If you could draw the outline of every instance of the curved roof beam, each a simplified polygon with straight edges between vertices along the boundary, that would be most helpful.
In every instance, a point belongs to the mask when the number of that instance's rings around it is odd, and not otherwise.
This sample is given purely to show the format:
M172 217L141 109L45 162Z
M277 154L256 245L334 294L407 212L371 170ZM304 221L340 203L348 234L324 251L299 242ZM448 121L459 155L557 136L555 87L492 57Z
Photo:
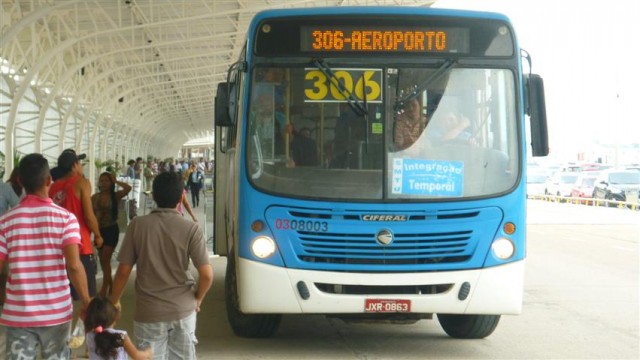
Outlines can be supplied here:
M0 35L0 44L7 44L12 41L26 27L37 21L39 19L46 16L59 9L72 5L83 0L70 0L68 1L51 6L51 5L40 6L35 10L29 13L18 21L10 26L5 32Z
M187 7L168 2L148 0L132 0L130 6L124 6L122 1L105 2L101 0L61 0L54 5L48 0L10 0L10 16L21 19L6 28L0 36L2 58L7 58L14 65L28 70L16 87L8 113L5 149L12 149L15 139L17 109L36 76L40 84L52 84L47 93L36 91L37 105L42 107L35 132L35 149L41 149L46 113L59 95L74 97L69 108L58 103L57 111L65 117L60 123L61 139L65 141L65 132L70 116L82 117L76 144L84 144L81 140L86 129L91 129L93 140L103 129L106 134L113 125L108 113L134 114L140 109L147 109L145 113L158 118L160 126L144 128L135 124L128 131L144 134L136 148L149 148L153 138L171 145L176 135L168 132L180 130L184 136L190 136L202 128L209 128L213 118L213 97L216 89L199 84L193 76L178 78L182 73L201 71L202 67L196 59L202 56L219 56L219 65L226 67L236 58L244 43L243 35L250 19L257 11L274 7L304 7L317 5L317 0L284 1L276 0L225 2L210 2L206 0L189 0ZM167 94L163 79L155 79L147 54L150 49L161 63L170 64L181 54L204 51L179 65L188 69L184 72L175 70L176 66L167 66L162 73L170 75L175 85L182 111L172 108L171 101L163 101L175 97ZM130 63L135 63L132 68L148 74L153 83L143 87L143 92L134 96L143 104L130 104L120 107L115 102L126 88L139 85L128 74L119 76ZM326 0L323 5L431 5L435 0L416 1L402 0ZM73 78L74 72L95 61L94 69L109 73L103 77ZM221 48L214 48L210 45L220 29L227 29ZM81 101L86 101L95 106L89 111L75 112ZM108 91L104 88L111 89L111 76L123 87ZM196 127L192 130L180 126L185 118ZM114 53L115 46L123 54L120 60ZM212 70L206 76L216 78L219 72ZM85 62L86 55L93 52L92 61ZM8 169L13 168L12 159L8 157ZM141 121L147 124L151 119L146 116ZM90 152L94 152L94 144L89 142ZM109 99L111 93L118 97ZM60 150L66 145L59 143ZM235 32L227 31L230 26Z
M203 14L191 17L181 18L174 20L157 22L150 24L145 24L100 31L76 38L71 38L61 42L51 49L40 56L37 62L29 68L16 92L10 108L6 128L5 153L11 153L14 146L14 140L15 119L17 111L17 107L20 102L15 99L21 99L24 95L34 77L56 56L77 43L101 36L142 27L152 27L177 23L210 17L210 14ZM48 8L48 11L43 10L38 12L38 16L29 17L28 25L49 14L54 10ZM5 166L8 171L12 170L14 166L12 157L8 157L5 161ZM101 54L93 57L94 61L106 54ZM22 30L26 25L22 22L18 28ZM17 31L17 33L11 37L7 37L7 39L13 39L21 31ZM111 51L112 54L119 52L126 51L131 49L120 50L118 51ZM84 60L80 63L88 65L91 61ZM78 63L75 67L77 72L82 66ZM64 5L70 5L77 1L70 1ZM154 47L150 45L147 45L140 48ZM54 8L58 9L63 7L62 5ZM198 41L193 38L188 41ZM212 36L207 36L208 40ZM62 127L61 125L61 133L63 133ZM212 35L218 37L221 35ZM234 13L229 11L228 14ZM224 11L223 13L218 15L224 15Z
M63 75L67 80L82 68L98 60L98 59L110 56L115 56L130 51L141 49L152 48L153 46L146 44L143 45L126 49L120 49L94 56L84 59L73 66ZM193 38L188 41L196 41L209 40L221 37L228 37L230 34L219 34L215 35L211 35L204 37ZM61 137L66 130L66 125L68 118L72 113L72 111L68 111L64 116L62 125L60 131ZM76 96L73 101L70 109L75 110L79 101L83 98L80 96ZM163 45L180 43L181 42L176 40L162 43ZM62 151L63 147L62 143L59 150ZM142 67L146 64L141 63ZM91 107L95 109L95 106Z

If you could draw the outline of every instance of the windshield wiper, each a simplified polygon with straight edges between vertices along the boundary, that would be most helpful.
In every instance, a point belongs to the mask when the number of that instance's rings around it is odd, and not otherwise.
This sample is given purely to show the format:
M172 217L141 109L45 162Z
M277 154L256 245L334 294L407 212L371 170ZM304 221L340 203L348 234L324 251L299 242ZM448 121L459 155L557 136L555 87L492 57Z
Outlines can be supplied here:
M344 84L342 79L335 77L335 76L331 68L323 60L319 59L314 59L313 62L316 68L320 70L330 81L333 85L337 87L342 94L346 94L347 103L355 113L359 116L363 116L367 113L367 109L365 105L361 102L356 99L352 91L346 88Z
M418 85L414 87L412 91L402 97L397 99L394 104L393 109L397 112L401 110L404 106L407 103L414 99L434 82L447 73L452 69L456 61L452 59L446 59L444 63L432 74L425 81Z

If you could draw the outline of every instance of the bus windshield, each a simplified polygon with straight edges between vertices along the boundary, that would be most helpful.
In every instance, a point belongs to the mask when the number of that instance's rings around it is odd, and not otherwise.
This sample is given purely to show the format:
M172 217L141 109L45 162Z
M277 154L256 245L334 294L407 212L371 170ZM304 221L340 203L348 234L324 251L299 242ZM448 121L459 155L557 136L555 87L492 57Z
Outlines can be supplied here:
M297 66L275 67L255 67L252 71L246 149L248 176L255 187L266 192L291 197L336 200L407 200L426 201L487 197L506 192L515 186L519 171L518 125L516 114L515 77L511 69L459 66L450 61L423 67L390 65L375 67L332 65L318 61Z

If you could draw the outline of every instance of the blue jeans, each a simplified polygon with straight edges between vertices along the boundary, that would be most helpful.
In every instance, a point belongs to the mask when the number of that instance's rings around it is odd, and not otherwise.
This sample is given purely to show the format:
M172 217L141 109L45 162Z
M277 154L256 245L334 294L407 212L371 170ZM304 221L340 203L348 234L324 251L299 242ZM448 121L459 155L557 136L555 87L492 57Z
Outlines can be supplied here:
M196 359L195 345L198 343L195 335L196 325L196 312L180 320L164 322L145 323L134 321L134 332L138 349L144 349L150 347L153 349L153 360L178 359L183 359L187 360Z
M39 327L28 327L24 328L12 327L6 327L6 358L10 360L36 360L40 348L42 353L42 359L61 360L70 358L70 350L68 346L71 330L71 321L57 326Z

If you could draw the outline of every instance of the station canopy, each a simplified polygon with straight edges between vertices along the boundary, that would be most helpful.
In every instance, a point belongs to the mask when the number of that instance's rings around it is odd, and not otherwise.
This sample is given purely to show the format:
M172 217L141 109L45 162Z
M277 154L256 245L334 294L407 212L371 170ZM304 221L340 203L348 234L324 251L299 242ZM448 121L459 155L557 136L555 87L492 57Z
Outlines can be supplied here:
M170 0L2 0L0 47L0 149L6 170L13 168L15 154L39 152L54 160L64 148L74 148L89 155L91 159L116 159L143 156L170 157L177 153L182 145L191 139L211 136L213 132L214 100L217 82L225 81L228 67L238 58L250 20L259 11L272 8L291 8L325 6L430 6L436 1L372 0Z

